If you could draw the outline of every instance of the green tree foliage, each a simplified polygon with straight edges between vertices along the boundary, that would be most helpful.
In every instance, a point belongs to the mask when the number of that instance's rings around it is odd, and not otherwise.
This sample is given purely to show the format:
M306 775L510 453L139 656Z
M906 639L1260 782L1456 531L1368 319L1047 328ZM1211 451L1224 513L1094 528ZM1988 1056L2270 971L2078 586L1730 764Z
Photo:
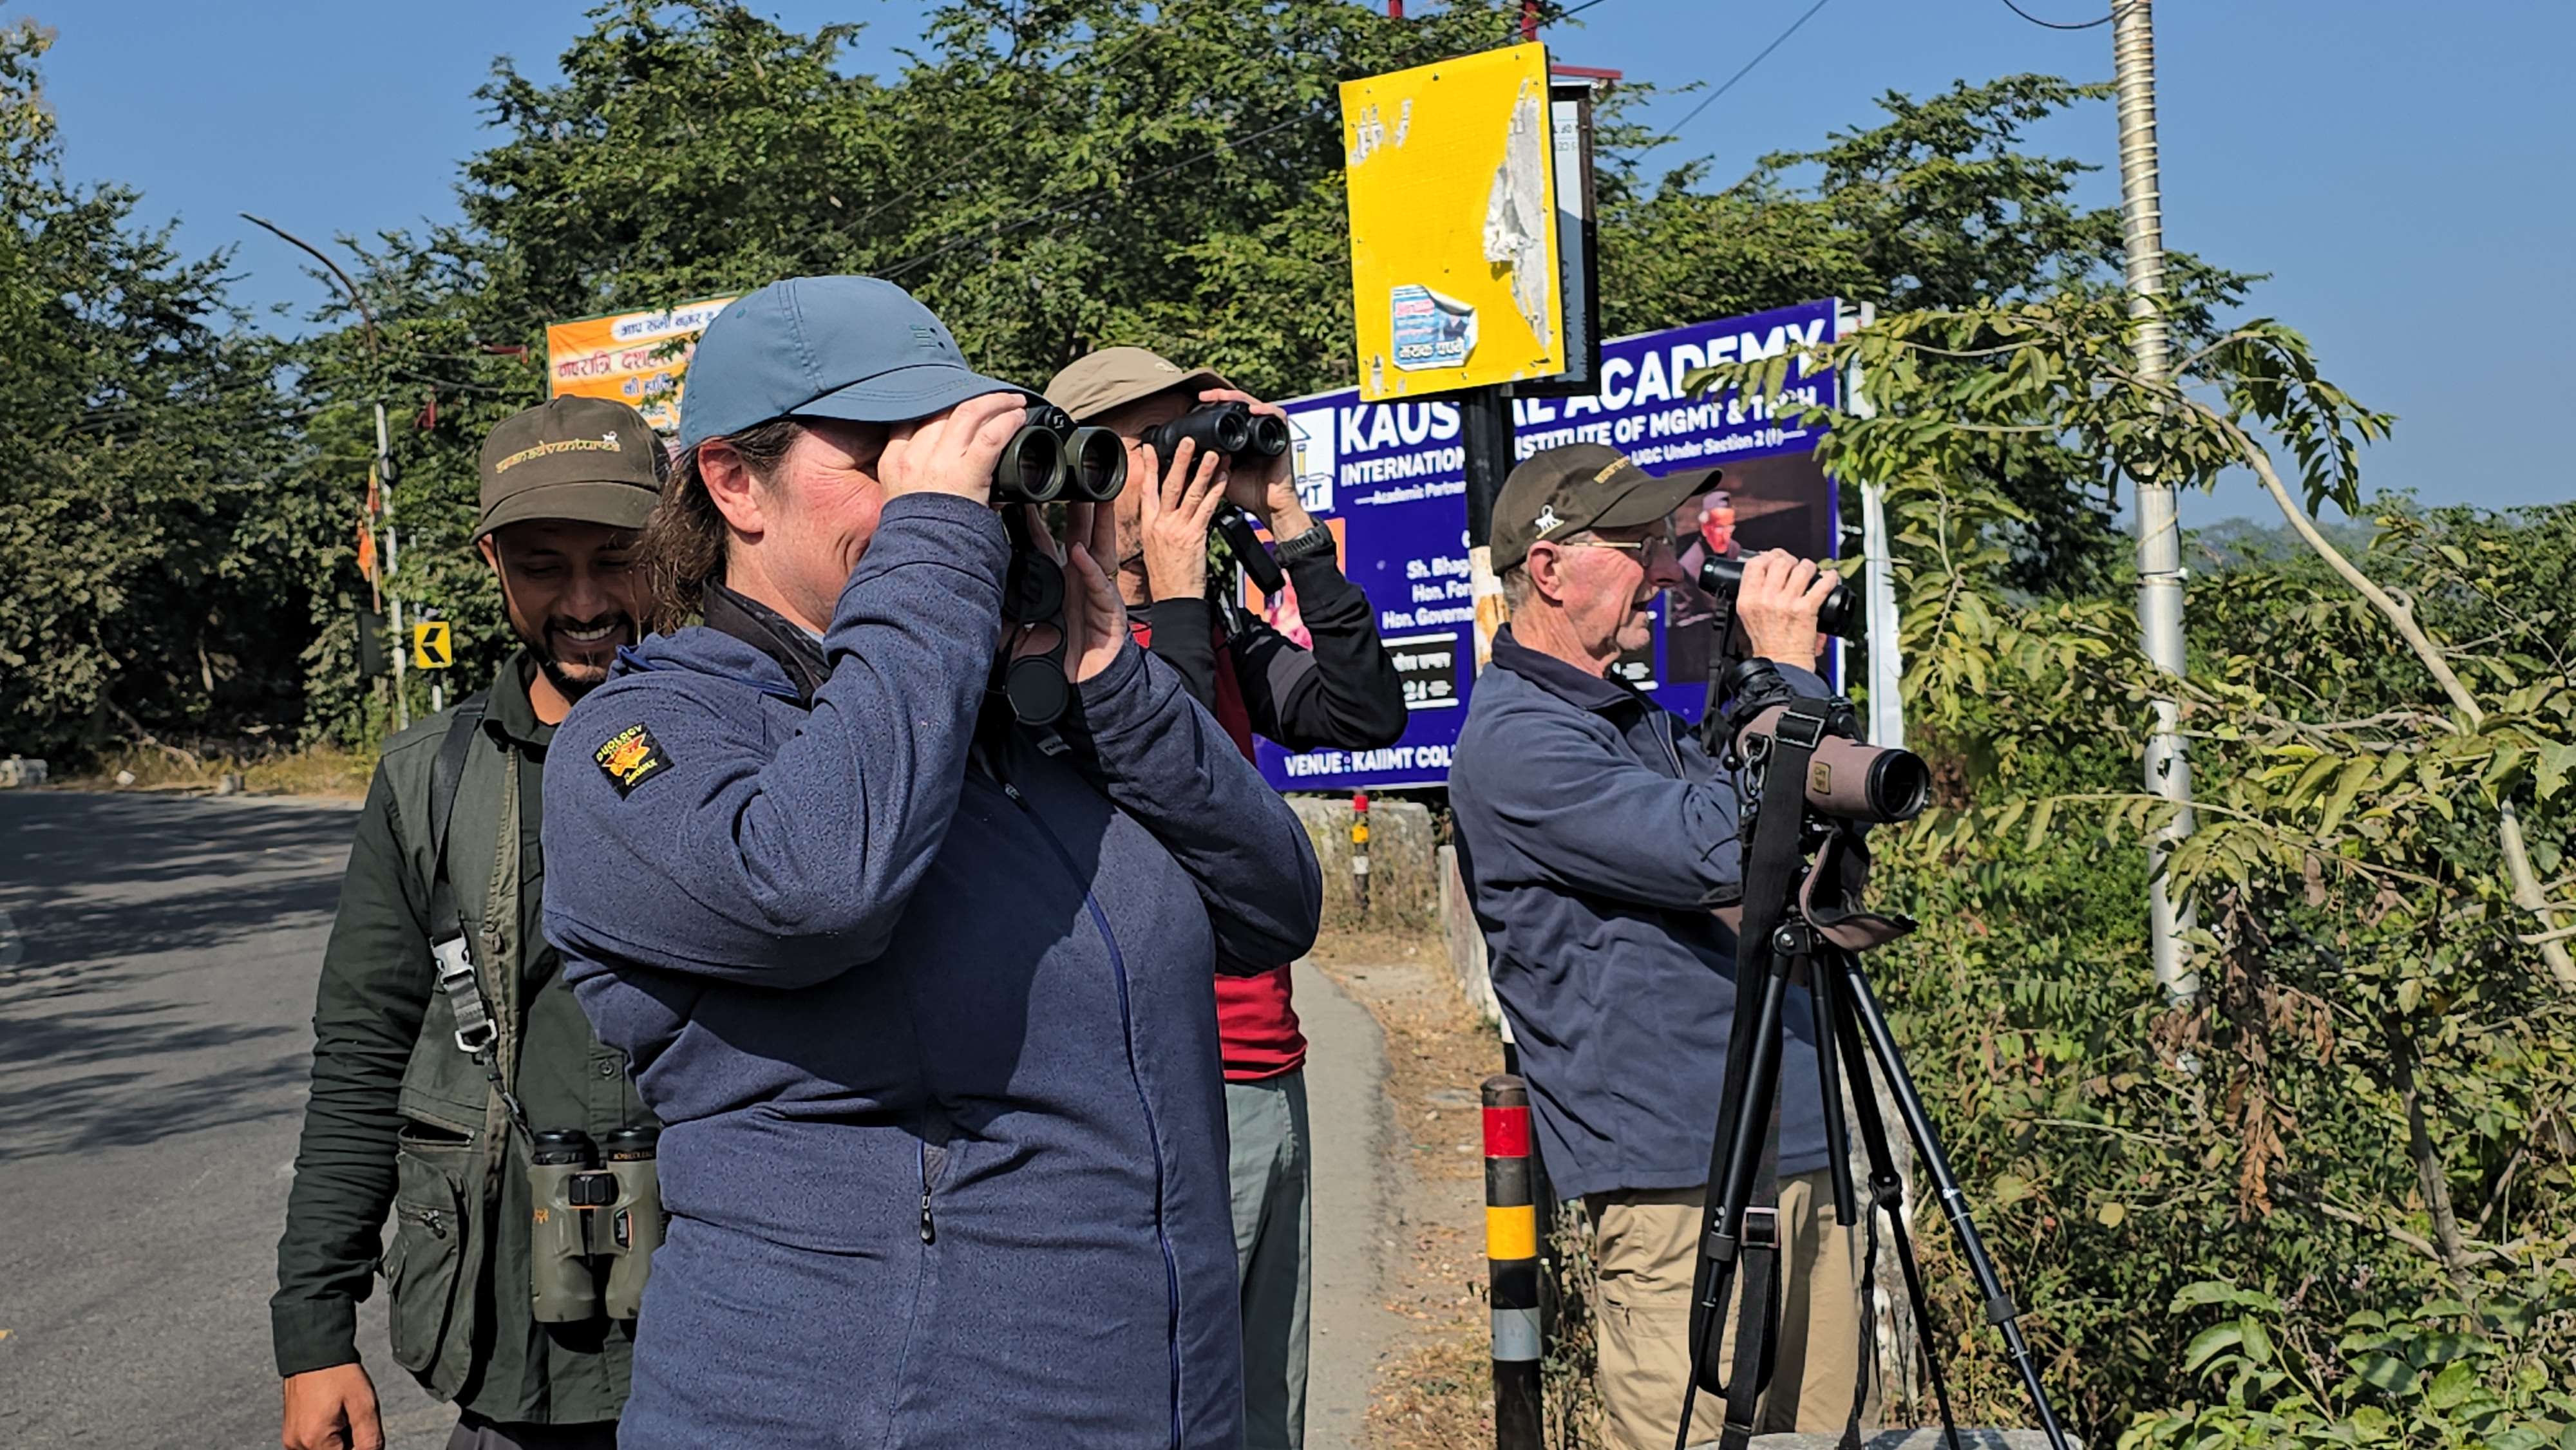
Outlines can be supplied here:
M467 551L475 442L492 420L542 398L545 322L735 293L786 275L850 270L892 277L948 318L978 367L1036 384L1092 346L1141 342L1278 397L1351 382L1351 307L1336 84L1513 39L1518 6L1483 0L1400 22L1345 0L1211 0L1173 9L1127 0L960 0L935 13L923 50L890 79L851 73L846 26L798 35L735 5L636 1L603 8L544 84L504 64L484 91L499 138L464 166L463 227L383 239L362 276L390 361L373 361L350 330L316 343L308 384L318 452L344 480L361 478L373 437L367 401L390 391L414 420L437 397L435 429L403 428L397 521L406 534L401 590L459 623L462 678L486 671L507 647L492 592ZM1772 158L1751 192L1710 199L1687 169L1650 188L1640 178L1645 134L1611 120L1603 165L1605 273L1614 329L1664 325L1821 295L1963 304L2103 274L2117 225L2067 200L2079 166L2017 149L2028 121L2093 93L2060 81L2020 76L1918 102L1891 95L1885 126L1836 136L1826 152ZM2073 456L2019 439L1979 462L2026 497L2015 580L2039 586L2096 572L2109 549L2106 482ZM354 719L341 646L314 653L316 718ZM1813 162L1819 179L1800 192L1783 178ZM2213 302L2244 280L2209 273Z
M53 751L144 729L233 731L296 715L293 656L302 631L295 578L314 545L310 500L272 489L269 475L286 442L275 345L245 332L224 296L222 258L182 261L167 235L137 225L134 194L114 187L78 188L63 177L53 119L40 94L37 66L51 35L26 22L0 31L0 337L0 442L11 462L0 478L0 742L17 751Z
M2319 377L2302 338L2269 321L2228 329L2189 352L2169 385L2139 378L2125 304L2071 289L2020 305L1890 315L1822 360L1861 368L1876 415L1832 417L1831 467L1886 482L1896 544L1909 712L1946 780L1946 799L1881 852L1892 900L1927 924L1879 965L1919 1081L1933 1088L1961 1175L1987 1203L2049 1369L2088 1434L2144 1444L2536 1444L2559 1437L2576 1411L2537 1392L2576 1378L2576 1129L2576 977L2567 970L2576 688L2566 595L2576 507L2494 516L2381 502L2368 552L2348 558L2309 517L2328 501L2360 511L2359 448L2389 425ZM2111 469L2212 487L2227 468L2249 468L2280 509L2297 551L2215 568L2194 588L2189 676L2167 682L2142 660L2121 592L2034 599L2008 587L2008 539L2022 507L1965 463L1994 437L2038 436ZM2142 841L2167 808L2133 784L2153 693L2179 693L2199 787L2199 830L2169 861L2176 885L2202 902L2200 1001L2174 1010L2157 999L2144 956ZM1955 1349L1980 1416L2014 1414L2018 1392L1942 1244L1935 1342ZM1785 360L1703 377L1757 400L1776 395Z
M1349 311L1335 83L1480 47L1506 36L1516 9L1486 0L1402 24L1348 3L1211 0L1168 14L1134 0L1038 5L962 0L935 13L926 50L892 83L849 73L841 54L853 26L800 35L728 3L633 3L606 7L561 57L562 81L541 85L504 63L483 92L501 139L464 166L464 226L386 237L365 252L360 284L379 325L380 353L367 347L354 318L307 349L314 456L354 501L373 445L372 400L398 399L396 524L406 542L394 587L458 625L460 680L486 674L510 646L494 589L469 550L478 439L501 416L544 399L543 329L547 322L736 293L788 275L851 271L891 277L943 314L978 367L1035 385L1094 345L1135 341L1223 368L1246 385L1282 396L1348 376ZM318 720L347 729L363 718L329 611L310 680Z
M1881 98L1882 123L1833 134L1820 150L1771 154L1734 185L1712 192L1706 162L1684 164L1648 187L1635 163L1611 167L1602 177L1604 323L1614 336L1776 306L1785 299L1831 295L1899 310L1962 308L2115 291L2122 252L2117 209L2078 209L2072 189L2091 166L2022 149L2026 128L2065 107L2106 98L2109 87L2018 74L1920 99L1892 92ZM2007 546L2003 580L2018 591L2072 596L2098 591L2120 556L2116 479L2052 437L2017 434L1982 436L1952 460L2017 507L1996 538ZM2169 259L2173 325L2189 346L2215 336L2217 316L2240 303L2254 277L2213 268L2184 252ZM1630 146L1651 138L1624 127L1612 135Z

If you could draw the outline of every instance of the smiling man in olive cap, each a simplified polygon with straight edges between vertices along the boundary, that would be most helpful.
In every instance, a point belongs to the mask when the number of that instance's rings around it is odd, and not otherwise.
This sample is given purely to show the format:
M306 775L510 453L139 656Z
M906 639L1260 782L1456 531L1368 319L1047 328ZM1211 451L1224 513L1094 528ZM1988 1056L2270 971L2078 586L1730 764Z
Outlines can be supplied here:
M662 444L636 410L608 400L566 397L504 420L483 447L477 546L495 573L518 648L488 690L389 739L360 819L317 997L313 1078L272 1301L273 1341L284 1388L282 1443L290 1450L371 1450L384 1444L375 1389L355 1347L356 1310L381 1264L390 1290L392 1357L434 1396L461 1409L450 1450L611 1446L627 1389L633 1325L595 1312L580 1321L539 1323L532 1306L531 1201L519 1132L576 1129L595 1141L654 1128L617 1054L597 1042L540 931L542 769L555 728L638 633L646 589L633 552L666 473ZM390 1247L380 1237L389 1207L396 1221Z

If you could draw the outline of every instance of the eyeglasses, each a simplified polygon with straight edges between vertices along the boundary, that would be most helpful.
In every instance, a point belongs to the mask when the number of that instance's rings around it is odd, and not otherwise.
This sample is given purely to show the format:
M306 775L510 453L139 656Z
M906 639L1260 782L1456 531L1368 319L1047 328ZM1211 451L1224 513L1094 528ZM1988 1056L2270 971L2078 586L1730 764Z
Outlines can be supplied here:
M1660 532L1641 540L1628 541L1601 539L1589 539L1569 541L1548 541L1561 548L1591 548L1608 549L1630 554L1642 565L1651 561L1658 547L1678 555L1680 547L1677 535L1668 522Z

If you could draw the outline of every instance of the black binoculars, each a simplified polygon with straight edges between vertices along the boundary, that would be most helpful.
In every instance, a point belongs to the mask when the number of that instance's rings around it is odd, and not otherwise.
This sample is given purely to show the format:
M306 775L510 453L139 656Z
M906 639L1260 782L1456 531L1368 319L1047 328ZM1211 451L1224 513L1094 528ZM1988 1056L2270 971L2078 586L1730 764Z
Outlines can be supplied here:
M657 1128L620 1129L596 1143L579 1129L533 1132L528 1173L532 1201L531 1288L535 1320L546 1323L575 1323L601 1317L630 1321L637 1317L652 1254L663 1241L665 1225L657 1177ZM600 1283L602 1262L606 1268L604 1297Z
M1194 441L1200 456L1212 452L1230 457L1246 455L1258 458L1274 458L1286 453L1290 445L1290 430L1284 417L1254 413L1246 402L1231 401L1207 405L1144 432L1143 439L1168 466L1182 440Z
M1817 629L1823 633L1858 642L1863 637L1864 623L1861 601L1846 583L1837 583L1818 610ZM1733 607L1743 578L1744 560L1713 555L1702 563L1697 582L1701 591Z
M1284 417L1255 413L1241 400L1206 405L1145 431L1142 438L1168 467L1182 441L1193 441L1201 458L1212 452L1230 458L1270 459L1288 452L1291 434ZM1284 584L1284 572L1260 541L1250 520L1234 507L1219 507L1210 527L1225 542L1229 553L1265 595L1277 594Z
M993 497L997 502L1044 503L1059 501L1107 502L1118 496L1126 477L1126 447L1110 429L1077 426L1069 414L1043 401L1027 408L1022 426L1004 450L995 468Z

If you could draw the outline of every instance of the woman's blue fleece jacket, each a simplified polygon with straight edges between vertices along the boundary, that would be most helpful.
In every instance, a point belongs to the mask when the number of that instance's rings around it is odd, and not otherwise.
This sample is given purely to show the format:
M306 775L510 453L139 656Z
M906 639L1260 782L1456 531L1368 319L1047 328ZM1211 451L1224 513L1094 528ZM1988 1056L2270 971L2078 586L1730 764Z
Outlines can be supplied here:
M547 929L601 1038L627 1052L640 1092L661 1120L661 1193L674 1218L642 1307L623 1447L1238 1446L1242 1433L1239 1327L1212 975L1294 959L1310 946L1321 906L1319 869L1299 823L1168 670L1131 645L1077 692L1066 754L1046 756L1015 729L975 736L997 638L1007 541L994 513L953 497L915 494L892 500L823 640L833 669L806 711L779 665L747 643L702 627L648 640L569 716L546 772Z

